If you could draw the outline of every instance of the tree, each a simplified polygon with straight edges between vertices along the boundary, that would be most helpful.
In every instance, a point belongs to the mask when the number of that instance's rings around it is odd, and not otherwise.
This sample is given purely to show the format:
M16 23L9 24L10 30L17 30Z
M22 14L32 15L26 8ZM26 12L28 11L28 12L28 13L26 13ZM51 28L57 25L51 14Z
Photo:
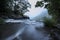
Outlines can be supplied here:
M40 6L41 8L44 4L43 5L43 1L37 1L36 5L34 6L36 7Z
M17 16L20 15L20 16L24 14L24 13L28 11L28 9L27 9L30 5L28 1L22 0L0 0L0 17L1 17L5 18L3 17L8 18L13 16Z
M0 17L4 15L7 16L9 12L10 14L11 10L7 7L9 7L8 4L8 0L0 0Z
M22 0L18 0L20 1L15 0L15 1L14 5L15 3L14 9L14 13L20 15L18 14L22 15L26 12L28 11L27 7L32 6L27 2L29 1ZM16 2L17 2L17 3L16 4Z
M46 5L45 8L47 8L50 15L52 15L55 19L56 17L57 22L60 22L60 0L43 0L44 4L46 2L50 3ZM36 3L36 5L37 5L37 4ZM42 5L42 4L41 3L41 5ZM39 6L39 5L38 4L38 6Z

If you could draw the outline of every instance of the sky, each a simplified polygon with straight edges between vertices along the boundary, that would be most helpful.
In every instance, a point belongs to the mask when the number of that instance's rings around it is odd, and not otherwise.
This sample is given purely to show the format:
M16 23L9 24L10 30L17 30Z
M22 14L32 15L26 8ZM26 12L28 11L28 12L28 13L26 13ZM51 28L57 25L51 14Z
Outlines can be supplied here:
M31 5L31 8L34 8L37 1L42 1L40 0L28 0Z
M29 12L27 12L24 14L30 17L30 19L32 19L41 14L43 14L41 13L46 11L44 8L38 7L35 8L36 2L38 1L42 1L40 0L29 0L27 1L31 4L31 8L27 8L29 9Z

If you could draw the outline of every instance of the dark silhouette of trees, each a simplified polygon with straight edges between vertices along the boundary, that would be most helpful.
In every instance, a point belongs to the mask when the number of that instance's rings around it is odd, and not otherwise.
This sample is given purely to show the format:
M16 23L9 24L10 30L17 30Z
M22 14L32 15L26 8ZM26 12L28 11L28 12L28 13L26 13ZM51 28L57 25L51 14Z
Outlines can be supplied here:
M38 6L43 5L42 3L41 5L42 2L46 3L47 1L48 3L49 4L45 5L45 8L47 8L50 15L51 15L55 18L56 18L57 21L60 22L60 0L43 0L43 1L37 2L36 5ZM38 3L40 3L40 4L38 5Z
M28 9L27 8L31 6L28 1L22 0L0 0L0 17L3 18L8 18L12 17L23 16L24 13L28 11Z

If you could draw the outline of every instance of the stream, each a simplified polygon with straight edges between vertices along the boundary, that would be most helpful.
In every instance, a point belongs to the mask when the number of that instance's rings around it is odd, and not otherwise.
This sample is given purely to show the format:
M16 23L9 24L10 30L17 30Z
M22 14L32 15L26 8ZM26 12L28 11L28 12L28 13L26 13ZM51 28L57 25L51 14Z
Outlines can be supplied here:
M11 20L6 20L6 22L11 22L12 23L12 22L15 23L15 22L17 23L19 22L22 23L20 26L24 28L24 31L23 32L21 32L21 34L19 35L19 32L17 32L17 34L18 36L15 37L13 40L51 40L50 34L48 33L49 32L44 29L45 26L43 22L38 22L33 20L28 20L28 19L27 20L13 20L12 18ZM10 39L15 36L10 37ZM22 24L24 24L23 26ZM39 30L38 29L39 29ZM19 31L19 30L18 31ZM54 34L53 34L54 35ZM9 39L8 40L9 40Z
M6 20L6 22L21 22L24 24L25 24L25 26L26 28L20 36L22 40L49 40L49 34L43 29L44 25L44 23L42 22L38 22L31 20L15 20L13 21L12 19L10 20ZM35 28L40 28L40 31L39 31ZM16 40L21 39L19 38L15 39L13 40ZM22 24L21 26L23 26Z

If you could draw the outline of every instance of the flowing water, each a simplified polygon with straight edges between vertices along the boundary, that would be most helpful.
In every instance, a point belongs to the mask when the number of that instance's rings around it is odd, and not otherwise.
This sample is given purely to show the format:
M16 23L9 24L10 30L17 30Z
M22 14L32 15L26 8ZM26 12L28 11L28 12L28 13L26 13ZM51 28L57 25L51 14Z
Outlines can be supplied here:
M27 27L22 34L22 40L49 40L49 34L47 34L47 32L43 29L44 25L44 23L42 22L31 21L26 23L30 23L26 25L28 26ZM35 28L40 28L40 31L39 31Z
M48 30L45 30L44 27L45 27L44 23L41 21L40 22L34 21L33 20L28 20L28 19L27 20L13 20L13 19L6 20L6 22L9 22L9 23L20 23L20 25L17 26L15 25L16 28L14 28L15 29L18 31L16 32L16 36L13 36L14 34L11 36L9 38L7 37L7 40L50 40L51 39L50 34L48 33ZM23 29L22 30L17 30L17 27L21 26L20 27L23 27ZM21 28L18 28L18 29L21 29ZM52 35L54 35L53 32ZM57 38L54 36L55 38ZM23 29L24 29L24 30ZM23 31L22 30L23 30ZM8 34L9 35L9 34Z
M44 25L44 23L42 22L38 22L31 20L6 20L6 22L15 22L13 23L18 22L20 22L26 25L23 26L25 27L26 27L22 34L21 35L21 39L24 40L49 40L49 34L43 29ZM40 31L39 31L35 28L40 28ZM22 26L24 25L20 25ZM18 31L18 33L19 33L19 32Z

